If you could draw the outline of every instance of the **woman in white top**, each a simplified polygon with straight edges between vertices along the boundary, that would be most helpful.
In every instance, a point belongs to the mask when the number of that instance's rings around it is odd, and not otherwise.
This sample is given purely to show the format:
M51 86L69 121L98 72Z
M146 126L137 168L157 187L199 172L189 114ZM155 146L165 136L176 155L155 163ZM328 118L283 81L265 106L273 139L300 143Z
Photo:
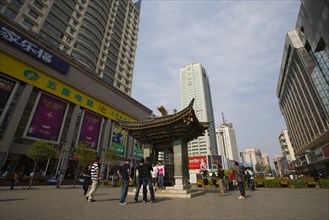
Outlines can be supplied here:
M153 171L151 171L151 175L153 180L153 184L156 191L157 188L157 184L158 186L157 182L158 174L158 168L157 164L152 163L154 164L152 164Z

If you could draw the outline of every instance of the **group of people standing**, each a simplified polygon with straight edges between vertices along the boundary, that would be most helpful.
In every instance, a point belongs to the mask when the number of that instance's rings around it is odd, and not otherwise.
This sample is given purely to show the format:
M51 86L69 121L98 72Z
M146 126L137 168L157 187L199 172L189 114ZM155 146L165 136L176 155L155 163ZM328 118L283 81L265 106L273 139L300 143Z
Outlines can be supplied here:
M227 189L227 185L228 185L229 191L230 190L234 190L234 188L238 188L240 192L240 196L237 198L241 199L245 199L246 198L245 187L245 181L248 181L248 186L250 190L254 190L255 189L254 184L254 177L252 172L249 168L245 171L240 168L239 163L235 161L233 169L229 176L226 176L222 167L219 163L217 166L218 174L212 173L211 179L216 189L217 182L219 187L220 196L224 196L224 188ZM206 170L204 171L203 172L203 179L205 187L208 185L208 171ZM227 183L226 185L226 180L228 180L228 184Z
M158 175L160 187L162 190L164 187L163 181L164 171L164 167L160 161L154 169L150 161L150 157L147 157L145 161L142 157L139 162L136 168L136 181L137 185L135 194L134 199L135 202L138 202L138 197L141 187L143 187L143 202L147 202L147 188L149 189L151 197L149 202L153 203L156 202L155 197L152 178L153 179L152 175L156 169ZM95 202L94 195L97 189L100 175L99 169L99 165L100 157L97 156L94 161L94 163L84 170L82 174L84 178L83 187L84 195L88 202ZM126 198L128 193L129 183L131 176L131 159L126 159L125 163L117 170L117 174L121 180L121 191L119 201L119 205L126 205ZM90 181L91 183L91 188L89 189Z

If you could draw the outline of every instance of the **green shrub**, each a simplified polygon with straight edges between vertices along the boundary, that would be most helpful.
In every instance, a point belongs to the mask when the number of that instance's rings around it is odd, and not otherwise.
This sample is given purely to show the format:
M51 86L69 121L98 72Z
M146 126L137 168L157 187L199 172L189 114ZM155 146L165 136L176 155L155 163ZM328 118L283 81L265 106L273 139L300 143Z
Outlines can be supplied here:
M307 188L307 180L303 178L304 179L289 180L288 182L288 186L291 188Z
M264 182L265 187L268 188L281 188L280 180L276 179L265 179Z
M321 179L318 181L320 188L324 188L329 189L329 179Z
M256 187L264 187L265 185L264 184L264 180L266 180L262 177L257 177L254 179L254 183Z

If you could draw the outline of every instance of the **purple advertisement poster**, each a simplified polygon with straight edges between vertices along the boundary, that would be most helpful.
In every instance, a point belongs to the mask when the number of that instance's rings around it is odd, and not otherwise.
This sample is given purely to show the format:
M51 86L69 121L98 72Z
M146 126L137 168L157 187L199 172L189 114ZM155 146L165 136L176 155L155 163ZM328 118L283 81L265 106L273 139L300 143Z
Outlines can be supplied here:
M100 117L90 113L90 112L85 111L84 116L81 127L80 135L79 139L79 143L83 143L88 145L91 149L97 149L102 119L102 117Z
M0 77L0 117L2 114L3 110L4 110L8 100L14 88L15 84L16 83L12 81L2 77Z
M34 114L27 132L26 136L35 138L39 139L50 140L58 140L62 124L67 106L67 103L52 97L45 94L41 94L39 101L35 110Z

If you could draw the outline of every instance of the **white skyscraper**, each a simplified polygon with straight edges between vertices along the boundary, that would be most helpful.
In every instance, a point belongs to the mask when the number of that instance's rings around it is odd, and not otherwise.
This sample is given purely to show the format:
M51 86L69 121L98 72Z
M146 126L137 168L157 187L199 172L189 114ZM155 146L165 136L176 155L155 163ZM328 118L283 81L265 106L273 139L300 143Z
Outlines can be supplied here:
M220 127L216 129L216 134L218 150L218 154L226 157L227 159L235 161L239 161L239 157L236 139L235 132L232 123L226 124L227 123L220 125Z
M209 82L207 74L205 70L200 63L194 63L186 66L180 69L181 95L181 102L182 108L185 108L190 102L193 98L195 99L193 107L197 117L200 122L211 122L208 131L206 131L205 135L198 138L188 143L188 150L189 156L206 155L212 155L217 154L217 149L215 129L212 104L211 97Z

